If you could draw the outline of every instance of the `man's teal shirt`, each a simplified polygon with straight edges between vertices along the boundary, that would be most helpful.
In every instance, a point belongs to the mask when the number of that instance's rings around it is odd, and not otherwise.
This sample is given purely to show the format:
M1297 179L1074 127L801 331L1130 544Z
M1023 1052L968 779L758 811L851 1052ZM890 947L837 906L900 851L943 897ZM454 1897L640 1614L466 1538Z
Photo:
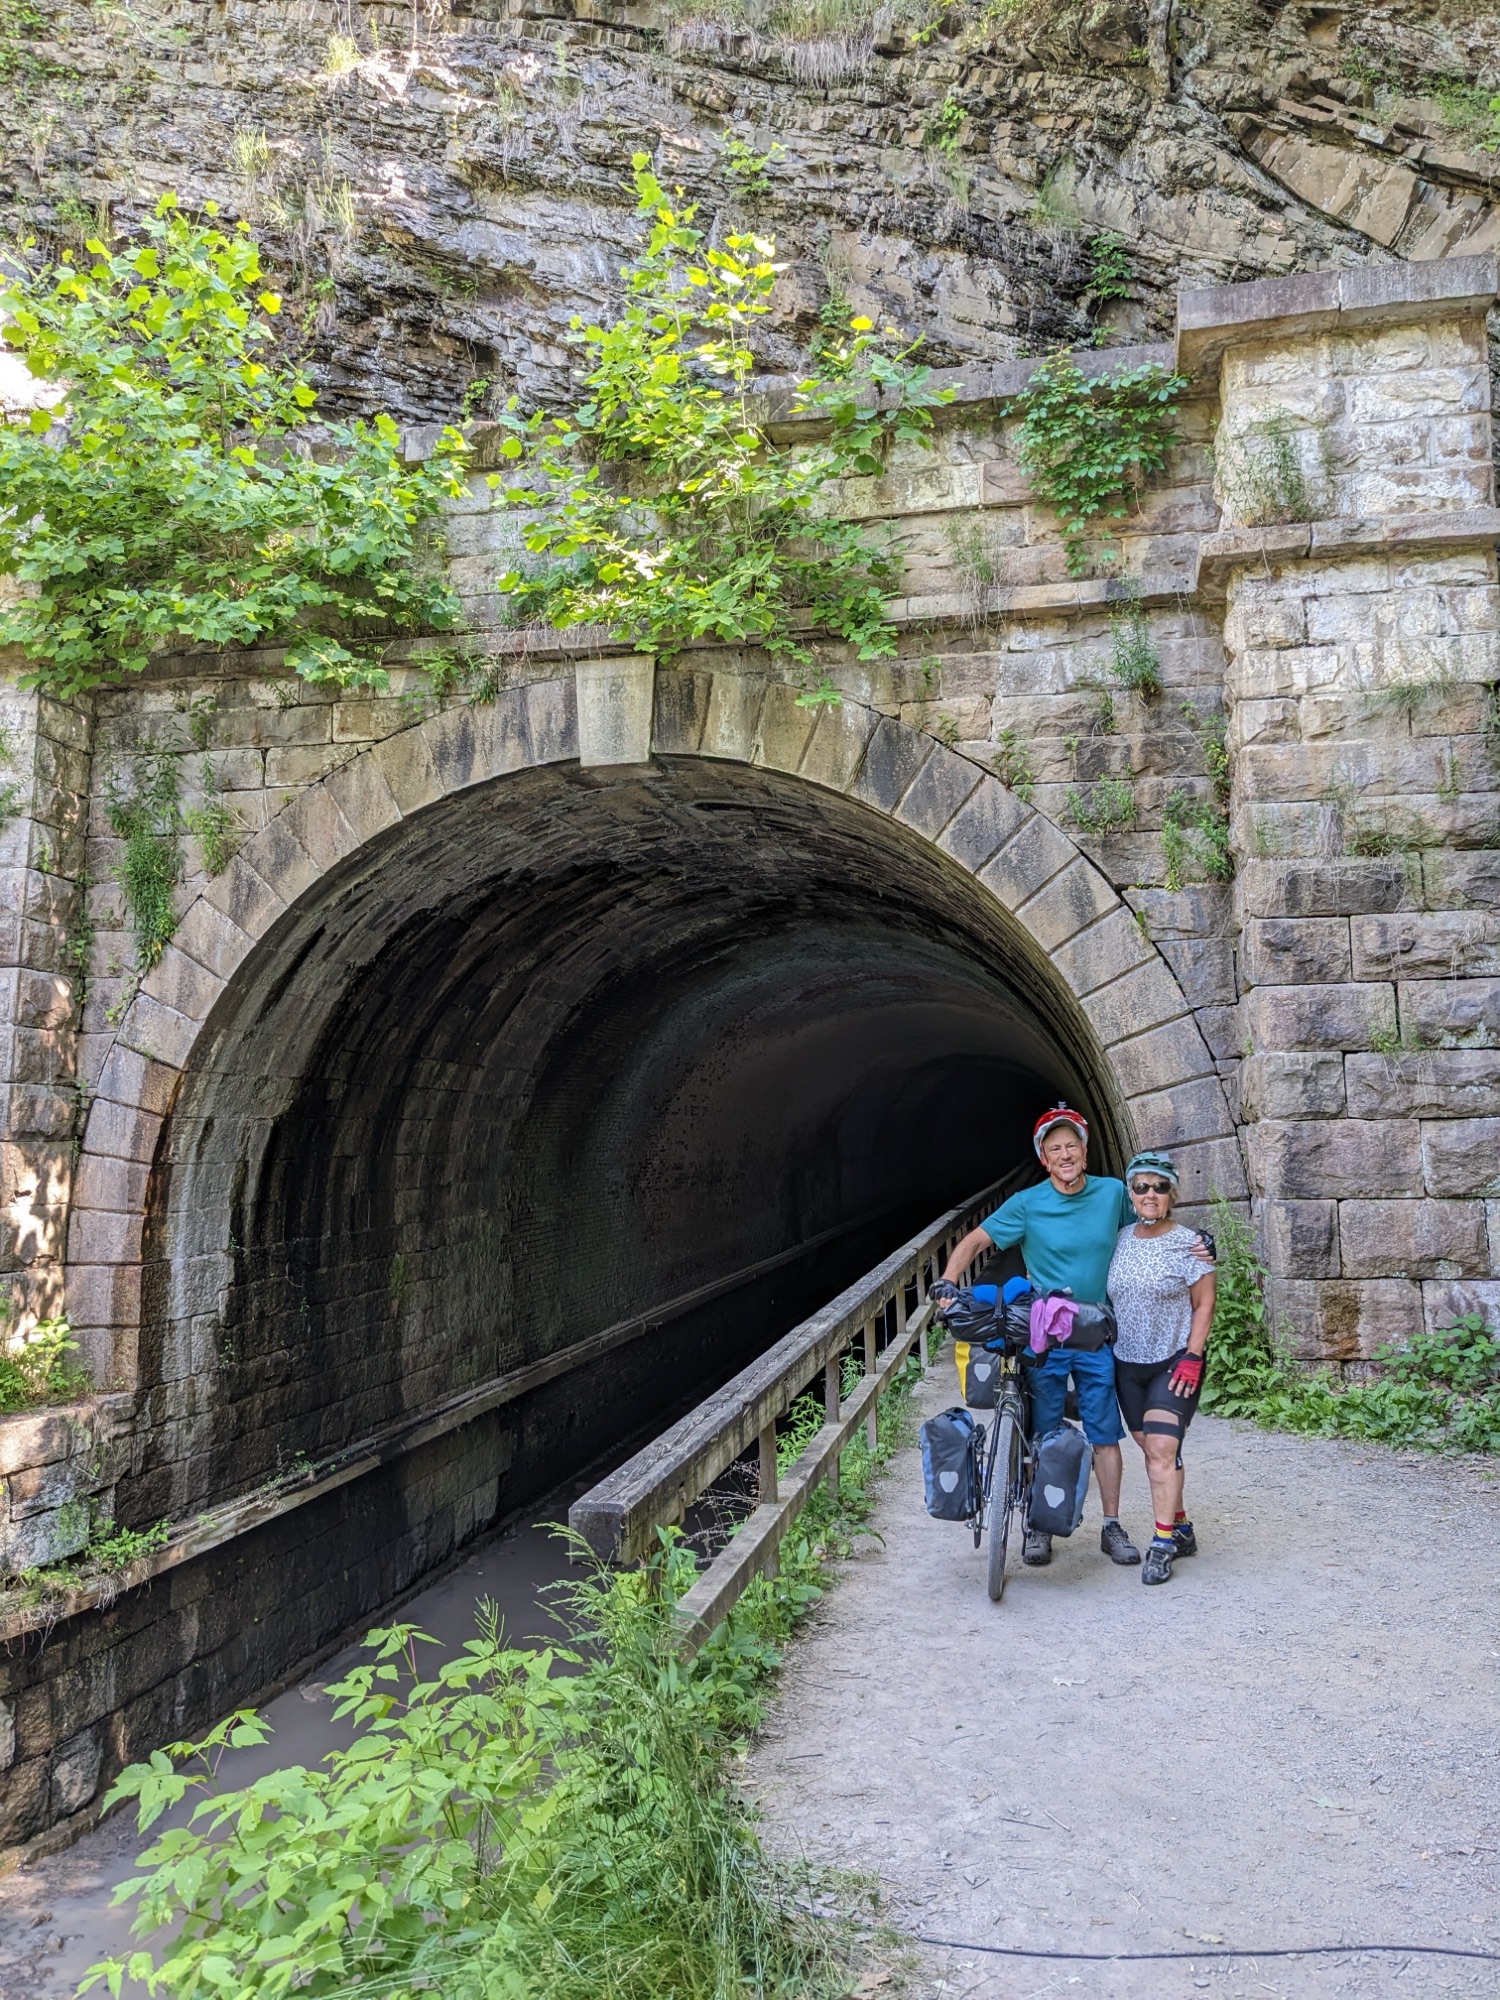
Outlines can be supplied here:
M1064 1196L1048 1180L1011 1196L980 1225L999 1249L1020 1245L1027 1272L1039 1291L1070 1291L1077 1300L1102 1304L1107 1298L1108 1271L1120 1229L1137 1218L1122 1181L1089 1175L1080 1193Z

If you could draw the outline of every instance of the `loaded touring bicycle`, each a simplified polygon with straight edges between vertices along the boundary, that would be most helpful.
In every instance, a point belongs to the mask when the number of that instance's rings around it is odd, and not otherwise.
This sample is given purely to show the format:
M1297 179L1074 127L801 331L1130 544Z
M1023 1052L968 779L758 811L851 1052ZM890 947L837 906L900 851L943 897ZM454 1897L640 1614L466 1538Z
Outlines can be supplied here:
M1013 1528L1035 1527L1068 1536L1078 1525L1091 1471L1092 1451L1079 1430L1067 1423L1043 1440L1032 1436L1028 1393L1021 1358L1028 1345L1035 1292L1023 1281L1012 1281L1001 1298L995 1287L982 1285L961 1294L943 1311L943 1322L954 1341L954 1354L966 1407L947 1410L923 1424L921 1443L927 1508L938 1518L968 1522L977 1548L986 1547L987 1590L992 1602L1002 1600ZM973 1410L990 1412L988 1422L974 1419Z

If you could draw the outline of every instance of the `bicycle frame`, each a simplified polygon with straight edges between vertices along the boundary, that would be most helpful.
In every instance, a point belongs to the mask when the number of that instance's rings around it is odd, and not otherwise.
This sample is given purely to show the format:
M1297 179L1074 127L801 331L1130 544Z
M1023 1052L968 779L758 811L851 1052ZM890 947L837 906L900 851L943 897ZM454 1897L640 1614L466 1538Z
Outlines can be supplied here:
M1024 1518L1035 1466L1036 1448L1030 1429L1029 1400L1022 1375L1019 1354L1007 1348L1001 1357L1002 1389L990 1421L976 1511L970 1521L976 1549L981 1545L992 1491L998 1445L1007 1409L1013 1414L1023 1442L1019 1488L1012 1498L1013 1504L1021 1506Z

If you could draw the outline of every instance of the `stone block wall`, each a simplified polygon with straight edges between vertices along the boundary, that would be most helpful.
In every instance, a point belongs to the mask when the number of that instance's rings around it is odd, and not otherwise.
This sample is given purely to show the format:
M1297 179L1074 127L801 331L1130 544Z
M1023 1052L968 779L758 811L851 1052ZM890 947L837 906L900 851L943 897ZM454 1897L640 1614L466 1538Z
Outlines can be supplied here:
M1276 1301L1304 1354L1354 1365L1468 1310L1500 1308L1500 1240L1491 1233L1495 1179L1497 1010L1495 884L1500 881L1500 600L1495 571L1494 454L1484 321L1492 275L1460 262L1424 297L1397 299L1394 273L1380 302L1401 321L1379 325L1360 281L1290 281L1305 307L1288 332L1228 348L1219 365L1226 467L1271 411L1284 412L1326 515L1308 524L1234 525L1238 492L1228 479L1227 529L1204 548L1210 575L1223 580L1237 878L1245 1144Z
M907 556L894 659L826 661L859 726L818 725L754 653L707 647L655 675L653 751L792 771L880 806L974 870L1086 1004L1142 1143L1182 1145L1199 1194L1247 1182L1274 1300L1302 1354L1359 1371L1383 1346L1474 1308L1500 1318L1500 598L1485 320L1497 290L1493 261L1465 259L1184 294L1176 345L1083 356L1098 371L1156 360L1188 376L1178 446L1137 512L1095 543L1095 574L1068 576L1059 529L1019 471L1008 406L1031 364L965 369L932 446L848 493L850 510L892 534ZM308 687L270 651L164 659L143 679L67 707L3 686L0 704L14 809L0 827L6 1128L0 1139L4 1275L19 1326L67 1305L101 1394L76 1410L0 1420L0 1565L13 1570L76 1552L92 1524L223 1502L244 1452L228 1427L206 1483L230 1243L209 1236L144 1316L172 1350L139 1349L143 1282L164 1217L147 1213L148 1161L176 1089L119 1026L137 982L109 798L146 750L174 758L183 805L225 804L240 834L282 843L276 891L244 863L211 878L199 843L184 837L182 903L198 900L142 1001L181 1062L248 934L434 792L421 724L447 727L420 671L399 667L381 697ZM136 1641L133 1610L100 1645L148 1649L129 1729L78 1708L93 1659L92 1611L9 1682L27 1701L28 1803L7 1837L29 1841L54 1819L86 1811L121 1754L149 1747L157 1715L215 1688L243 1700L314 1640L304 1597L278 1640L188 1682L221 1642L142 1614L158 1636ZM492 508L482 442L470 492L449 518L450 553L475 645L488 651L507 695L485 720L502 771L512 705L572 718L576 686L611 680L604 635L512 632L491 583L517 524ZM1218 743L1230 752L1232 883L1170 868L1162 834L1169 811L1213 799ZM965 805L985 772L1042 818L991 860L965 856ZM337 1600L346 1621L375 1606L375 1579L412 1576L483 1522L481 1504L448 1536L413 1533ZM1140 618L1160 663L1163 693L1145 700L1114 673L1121 621ZM424 1407L448 1380L440 1353L418 1383L391 1374L386 1353L368 1422ZM1189 1081L1163 1089L1154 1050L1193 1042ZM1092 813L1107 783L1130 809L1108 829ZM337 774L378 745L379 782ZM274 1440L258 1440L255 1476L274 1462ZM365 1290L390 1302L384 1262ZM232 1579L231 1552L202 1574Z

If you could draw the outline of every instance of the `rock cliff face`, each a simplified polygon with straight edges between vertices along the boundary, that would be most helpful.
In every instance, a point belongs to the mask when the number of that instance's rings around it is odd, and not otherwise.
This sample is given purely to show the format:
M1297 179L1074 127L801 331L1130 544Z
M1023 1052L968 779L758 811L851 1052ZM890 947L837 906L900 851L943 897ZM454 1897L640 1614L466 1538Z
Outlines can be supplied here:
M167 188L250 219L279 265L316 378L334 404L429 420L516 390L526 403L567 393L569 318L606 302L632 225L622 180L630 152L644 148L722 230L749 225L774 234L787 269L764 358L769 369L796 368L830 301L923 334L937 363L1024 356L1060 339L1143 340L1165 332L1178 286L1494 248L1500 241L1492 94L1500 90L1500 14L1481 0L1398 0L1383 8L1228 0L1004 0L875 14L842 0L419 0L394 8L347 0L135 0L122 6L21 0L0 29L0 205L13 233L55 242L88 234L101 209L123 223ZM1095 243L1114 231L1130 260L1123 296L1100 296Z

